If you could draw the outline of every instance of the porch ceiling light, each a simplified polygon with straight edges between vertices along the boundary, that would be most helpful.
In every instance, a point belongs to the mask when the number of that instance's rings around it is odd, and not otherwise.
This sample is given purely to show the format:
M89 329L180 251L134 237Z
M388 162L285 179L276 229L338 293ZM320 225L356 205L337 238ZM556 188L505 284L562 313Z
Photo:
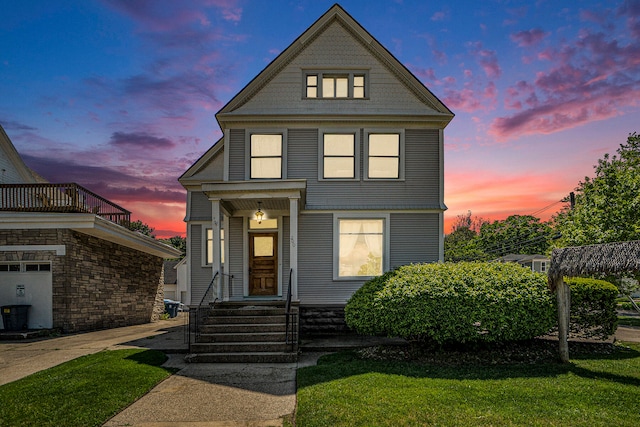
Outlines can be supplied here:
M258 209L256 213L255 214L256 219L259 225L262 221L263 220L264 214L261 210L261 203L259 200L258 205Z

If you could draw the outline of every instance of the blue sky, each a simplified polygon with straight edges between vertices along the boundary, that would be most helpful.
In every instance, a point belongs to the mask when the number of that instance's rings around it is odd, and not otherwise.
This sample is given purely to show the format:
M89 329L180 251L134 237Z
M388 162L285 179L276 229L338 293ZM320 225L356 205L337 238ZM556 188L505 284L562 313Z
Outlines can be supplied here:
M149 223L160 237L184 233L185 192L176 179L221 136L214 114L334 3L330 1L153 0L3 1L3 24L0 29L0 122L28 165L52 182L77 182L133 211L133 217ZM468 211L489 219L500 219L512 214L530 214L552 205L539 214L545 219L562 206L557 202L575 188L606 152L612 153L640 125L640 1L444 1L342 1L341 5L457 115L445 131L445 198L447 223Z

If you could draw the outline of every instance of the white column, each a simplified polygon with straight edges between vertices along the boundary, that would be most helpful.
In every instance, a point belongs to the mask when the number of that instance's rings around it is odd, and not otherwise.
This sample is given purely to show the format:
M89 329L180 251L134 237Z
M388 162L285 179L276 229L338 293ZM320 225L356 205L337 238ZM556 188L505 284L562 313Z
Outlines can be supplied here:
M221 266L221 253L220 249L221 237L220 233L221 227L220 199L210 199L212 204L212 231L213 237L212 246L212 255L213 259L212 266L212 274L219 273L219 278L217 281L215 292L218 299L222 299L222 282L223 284Z
M298 299L298 255L298 216L299 198L290 197L290 219L289 223L290 227L290 267L292 270L292 287L291 291L292 295L292 300L297 301Z

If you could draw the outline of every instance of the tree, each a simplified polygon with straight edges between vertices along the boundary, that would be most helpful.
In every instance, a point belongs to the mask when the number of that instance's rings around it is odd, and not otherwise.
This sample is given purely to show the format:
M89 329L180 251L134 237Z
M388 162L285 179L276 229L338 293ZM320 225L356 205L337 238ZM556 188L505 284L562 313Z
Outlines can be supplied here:
M634 132L630 134L626 142L618 147L616 155L610 156L607 152L595 167L595 178L586 177L575 190L575 204L572 210L569 205L554 218L556 229L562 233L562 245L567 246L576 246L634 240L640 240L640 135Z
M453 262L481 260L487 260L488 256L480 247L478 236L478 232L483 224L488 222L480 217L474 217L470 211L466 214L458 215L452 226L452 232L444 237L444 249L445 261Z
M510 253L525 254L546 254L551 248L550 240L554 235L552 227L547 223L542 222L539 218L529 215L512 215L503 220L498 220L491 223L484 223L481 227L479 235L480 246L483 250L494 258L506 255Z
M160 239L160 241L175 248L179 250L183 253L183 256L186 252L186 238L185 238L181 236L177 235L166 239Z
M133 231L136 231L142 234L150 237L155 238L154 234L152 233L156 230L147 224L142 222L141 220L137 220L137 221L130 222L129 226L128 228Z

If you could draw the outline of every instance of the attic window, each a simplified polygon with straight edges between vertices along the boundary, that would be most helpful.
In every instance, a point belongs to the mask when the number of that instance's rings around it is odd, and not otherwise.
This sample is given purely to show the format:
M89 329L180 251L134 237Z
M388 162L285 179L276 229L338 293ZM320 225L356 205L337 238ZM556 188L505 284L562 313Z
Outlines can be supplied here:
M318 72L315 71L311 72L306 72L304 76L305 86L304 98L340 99L357 98L362 99L366 97L367 93L367 73L362 71L355 72L343 71L326 71Z

